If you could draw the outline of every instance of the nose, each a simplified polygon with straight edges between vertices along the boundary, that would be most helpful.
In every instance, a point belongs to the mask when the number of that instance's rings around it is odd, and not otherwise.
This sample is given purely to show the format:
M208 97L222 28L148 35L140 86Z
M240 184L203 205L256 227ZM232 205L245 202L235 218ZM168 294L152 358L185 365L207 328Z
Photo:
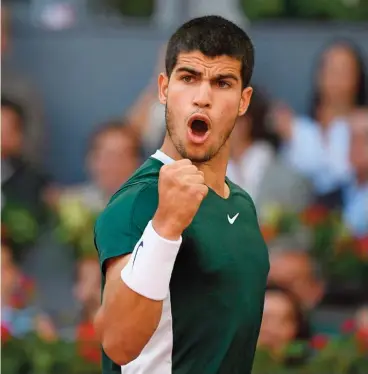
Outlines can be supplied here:
M198 88L193 99L193 105L199 108L210 108L212 104L211 85L206 82L202 82L198 87Z

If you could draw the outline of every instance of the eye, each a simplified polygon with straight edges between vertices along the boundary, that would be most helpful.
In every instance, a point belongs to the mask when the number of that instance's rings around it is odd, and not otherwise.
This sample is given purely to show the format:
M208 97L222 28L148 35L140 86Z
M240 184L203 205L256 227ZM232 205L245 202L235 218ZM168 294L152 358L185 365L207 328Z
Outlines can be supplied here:
M219 80L217 83L220 88L226 88L230 87L230 84L227 82L223 80Z
M187 76L184 76L180 79L186 83L191 83L193 81L193 77L189 75L185 75Z

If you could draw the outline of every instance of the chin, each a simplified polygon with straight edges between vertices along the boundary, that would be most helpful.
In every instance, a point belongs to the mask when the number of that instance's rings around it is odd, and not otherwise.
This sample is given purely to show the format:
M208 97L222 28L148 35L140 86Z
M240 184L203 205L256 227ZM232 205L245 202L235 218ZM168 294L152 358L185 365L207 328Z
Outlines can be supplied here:
M188 159L194 163L202 163L207 162L213 158L213 154L207 149L190 149L186 148L183 153L181 151L181 156Z

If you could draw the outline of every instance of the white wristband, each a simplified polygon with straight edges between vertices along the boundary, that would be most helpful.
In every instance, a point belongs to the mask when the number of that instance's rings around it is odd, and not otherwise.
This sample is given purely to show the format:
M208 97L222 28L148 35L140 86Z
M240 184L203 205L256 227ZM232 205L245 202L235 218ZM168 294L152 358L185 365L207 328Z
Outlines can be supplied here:
M168 240L158 235L152 225L152 220L147 225L141 238L137 243L127 264L121 272L121 278L129 288L147 298L155 300L163 300L167 297L169 290L169 285L174 264L182 241L181 237L175 241Z

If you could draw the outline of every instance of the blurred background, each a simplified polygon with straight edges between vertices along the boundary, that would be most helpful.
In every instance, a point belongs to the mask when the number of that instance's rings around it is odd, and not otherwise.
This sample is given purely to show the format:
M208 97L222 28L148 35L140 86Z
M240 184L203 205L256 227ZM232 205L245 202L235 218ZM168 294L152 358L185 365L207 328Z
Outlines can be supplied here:
M93 240L94 220L109 198L142 162L160 146L165 130L164 109L157 101L156 77L164 68L165 43L175 28L190 18L208 14L222 15L244 28L255 42L256 66L252 83L255 93L249 110L238 122L231 139L232 155L227 175L250 193L256 205L263 234L269 246L271 267L261 330L254 368L254 374L281 373L368 373L368 89L367 85L368 51L368 0L3 0L1 7L1 244L1 336L2 368L6 374L88 374L99 373L100 349L93 330L92 320L100 302L100 272Z

